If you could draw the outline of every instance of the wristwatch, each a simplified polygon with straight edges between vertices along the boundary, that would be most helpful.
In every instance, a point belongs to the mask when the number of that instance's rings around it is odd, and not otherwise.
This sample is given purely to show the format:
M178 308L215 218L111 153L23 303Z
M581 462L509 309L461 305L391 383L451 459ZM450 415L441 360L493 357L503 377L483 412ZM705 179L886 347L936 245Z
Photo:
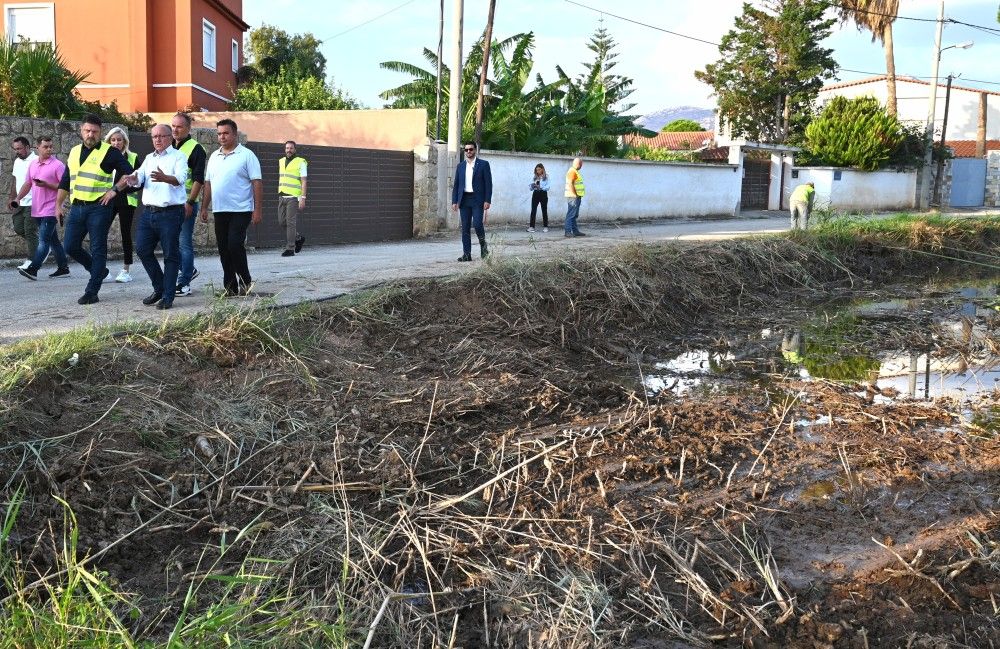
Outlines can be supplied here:
M187 199L186 202L189 205L193 207L196 203L197 201L191 199Z

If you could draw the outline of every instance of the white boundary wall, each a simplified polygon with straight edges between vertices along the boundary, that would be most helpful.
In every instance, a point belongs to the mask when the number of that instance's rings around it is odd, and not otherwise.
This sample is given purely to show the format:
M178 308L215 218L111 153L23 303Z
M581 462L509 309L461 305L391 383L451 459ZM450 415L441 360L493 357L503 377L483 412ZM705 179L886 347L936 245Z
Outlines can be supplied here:
M797 167L798 178L792 178L793 167L785 166L783 206L788 210L790 193L800 184L814 181L816 192L815 206L840 210L863 211L874 211L915 208L915 202L918 171L882 171L868 172L845 168L823 167ZM836 178L838 171L841 178Z
M740 199L742 176L740 165L726 164L659 163L640 161L585 158L581 173L586 185L586 193L581 206L580 222L650 219L669 217L735 216ZM483 150L480 156L490 163L493 181L493 200L488 220L490 224L527 224L530 212L530 179L536 164L543 164L550 177L549 204L550 225L561 225L565 215L564 177L572 161L570 157L523 153L514 153ZM458 228L458 216L449 215L448 228ZM449 186L453 183L454 167L450 167ZM536 226L541 223L540 212Z

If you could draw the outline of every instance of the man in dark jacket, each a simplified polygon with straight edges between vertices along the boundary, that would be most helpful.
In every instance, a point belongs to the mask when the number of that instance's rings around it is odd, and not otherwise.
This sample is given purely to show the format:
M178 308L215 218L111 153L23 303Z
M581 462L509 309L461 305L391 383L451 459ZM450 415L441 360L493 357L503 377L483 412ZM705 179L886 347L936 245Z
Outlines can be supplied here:
M463 254L457 261L464 262L471 261L471 228L475 229L480 245L482 259L489 255L485 234L485 224L492 197L492 179L489 163L477 157L477 148L474 142L468 142L464 145L465 159L457 164L453 190L452 211L460 211Z

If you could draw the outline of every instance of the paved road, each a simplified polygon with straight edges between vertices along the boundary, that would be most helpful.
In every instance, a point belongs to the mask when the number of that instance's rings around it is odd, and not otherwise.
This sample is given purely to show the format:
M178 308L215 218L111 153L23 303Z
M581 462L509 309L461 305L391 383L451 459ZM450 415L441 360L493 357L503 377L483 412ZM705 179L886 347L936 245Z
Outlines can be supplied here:
M307 245L299 256L280 258L280 250L262 250L250 254L250 265L256 291L282 305L329 298L389 280L437 276L466 272L481 265L478 259L472 263L456 262L462 250L456 233L444 236L398 242L316 247ZM87 279L83 268L71 260L71 278L48 279L49 265L40 271L37 283L20 276L12 261L0 269L0 344L46 332L64 331L83 324L106 324L127 320L159 321L165 318L191 314L211 308L213 288L221 287L222 271L216 255L205 253L195 258L200 274L194 284L194 295L176 298L173 309L165 313L142 305L140 301L152 291L149 281L139 262L131 268L135 281L126 285L105 281L98 305L78 306ZM548 258L563 254L567 250L602 250L627 241L705 240L777 232L787 229L789 222L786 213L760 212L744 218L715 220L669 220L620 225L591 226L581 223L589 237L565 239L560 228L529 234L521 228L497 228L489 231L491 251L499 257ZM109 263L112 279L120 267L120 260Z

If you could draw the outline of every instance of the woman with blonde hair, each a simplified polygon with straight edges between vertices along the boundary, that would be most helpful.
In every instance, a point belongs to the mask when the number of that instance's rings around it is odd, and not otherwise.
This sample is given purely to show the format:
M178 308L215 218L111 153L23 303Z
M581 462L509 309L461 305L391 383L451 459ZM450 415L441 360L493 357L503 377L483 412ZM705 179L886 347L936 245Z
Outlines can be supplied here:
M548 220L547 209L548 197L547 193L550 188L550 181L543 164L540 163L535 166L532 180L529 187L532 192L530 219L527 232L531 233L535 232L536 215L539 206L541 206L543 225L543 232L548 232Z
M120 283L132 282L132 278L129 269L133 261L133 246L132 231L134 214L138 203L138 195L134 192L118 193L115 197L113 203L113 213L118 215L121 234L124 259L123 267L114 280ZM119 126L109 130L104 140L120 151L132 167L136 169L137 154L129 150L130 141L127 132Z

